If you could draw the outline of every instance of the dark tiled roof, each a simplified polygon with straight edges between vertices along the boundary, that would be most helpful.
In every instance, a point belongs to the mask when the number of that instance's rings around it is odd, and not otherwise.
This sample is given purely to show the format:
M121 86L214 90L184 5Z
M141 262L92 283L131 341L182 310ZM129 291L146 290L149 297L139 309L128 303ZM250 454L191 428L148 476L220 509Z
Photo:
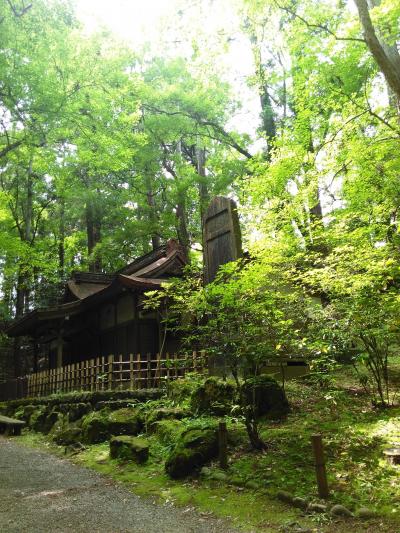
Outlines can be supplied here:
M159 289L165 281L162 276L170 277L178 275L186 263L182 247L175 241L171 240L156 250L137 259L113 275L94 273L74 272L71 280L67 283L66 288L72 301L51 308L34 310L15 321L7 328L7 333L11 336L18 336L26 334L32 334L41 322L56 320L71 315L81 313L102 302L106 301L120 291L122 286L140 291L145 291L151 289Z

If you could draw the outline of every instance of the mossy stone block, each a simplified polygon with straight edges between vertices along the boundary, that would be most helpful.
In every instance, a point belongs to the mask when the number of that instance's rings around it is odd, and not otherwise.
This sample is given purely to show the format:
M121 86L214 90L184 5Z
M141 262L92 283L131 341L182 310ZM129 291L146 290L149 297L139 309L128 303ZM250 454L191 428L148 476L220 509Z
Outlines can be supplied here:
M191 399L191 406L192 410L198 413L208 413L218 415L224 415L230 413L235 397L236 386L231 382L222 380L221 378L213 377L208 377L203 383L199 384L192 394Z
M57 444L66 446L76 444L81 440L82 434L82 429L76 426L69 426L65 427L61 427L54 432L52 436L53 441Z
M287 415L290 409L289 404L284 391L277 381L271 377L266 375L260 375L245 380L242 386L242 394L246 403L253 411L255 416L258 417L265 415L272 419L277 419L282 418Z
M59 419L62 415L59 411L54 408L50 406L47 406L37 412L32 413L31 418L30 426L36 431L46 434L50 432L54 425Z
M153 431L154 425L158 422L162 420L178 420L183 418L188 415L188 412L180 408L160 408L149 411L145 419L146 427L148 431Z
M143 418L141 413L138 409L132 408L124 408L111 412L108 417L110 435L136 435L140 433L143 428Z
M108 418L108 410L106 413L99 411L101 412L93 412L89 414L83 419L82 424L82 435L83 441L89 444L94 444L103 442L110 437L110 424Z
M138 463L143 463L147 461L149 454L149 445L146 439L125 435L113 437L110 441L110 457L113 459L132 460Z
M178 420L167 420L169 419L156 422L152 425L152 433L155 434L162 444L169 445L174 444L182 431L184 427L183 423Z
M67 414L70 422L75 422L79 420L84 416L91 412L92 408L90 403L79 402L74 404L65 404Z
M213 428L207 428L205 429L189 429L181 434L174 448L171 452L166 462L165 467L167 474L172 478L177 479L185 477L190 474L196 469L201 467L208 461L217 456L218 452L217 431Z

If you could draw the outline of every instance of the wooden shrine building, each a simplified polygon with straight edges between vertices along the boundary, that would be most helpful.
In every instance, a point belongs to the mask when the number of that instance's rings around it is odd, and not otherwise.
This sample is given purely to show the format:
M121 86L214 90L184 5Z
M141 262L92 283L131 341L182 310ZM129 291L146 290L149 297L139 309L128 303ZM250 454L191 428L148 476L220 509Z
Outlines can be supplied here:
M176 241L170 240L163 246L139 258L113 274L75 272L65 287L64 300L62 304L50 308L33 310L16 321L7 329L7 334L12 337L29 337L34 344L33 371L41 370L46 367L55 368L93 358L115 354L121 355L125 358L130 354L156 354L160 348L160 329L157 313L143 309L144 292L151 290L158 290L168 278L179 276L186 263L184 251ZM173 352L177 350L177 340L169 336L166 341L165 350Z

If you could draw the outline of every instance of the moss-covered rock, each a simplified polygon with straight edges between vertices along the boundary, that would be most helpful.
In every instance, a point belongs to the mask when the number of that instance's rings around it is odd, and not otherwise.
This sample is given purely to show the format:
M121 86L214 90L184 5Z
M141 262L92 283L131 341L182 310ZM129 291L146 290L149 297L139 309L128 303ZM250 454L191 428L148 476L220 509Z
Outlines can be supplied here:
M37 406L30 404L31 405L24 406L23 409L22 417L29 425L30 420L32 416L35 412L37 410Z
M220 378L214 377L209 377L194 390L191 397L191 408L198 413L208 413L218 415L223 415L229 413L232 407L235 397L235 384L229 381L225 381Z
M123 408L112 412L108 415L109 429L109 433L113 435L136 435L140 433L143 428L143 416L139 409L131 408Z
M66 446L71 445L78 444L82 438L82 428L72 425L70 426L62 426L56 429L52 434L52 439L56 444L60 445L64 445Z
M25 405L27 406L22 406L20 407L14 412L13 417L20 420L23 420L29 425L30 418L37 409L37 406L33 405Z
M217 431L213 428L206 428L204 429L188 429L181 434L174 448L171 452L166 462L165 467L167 474L171 477L175 479L183 478L190 474L196 469L201 467L212 458L216 457L218 452Z
M147 461L149 454L149 445L146 439L125 435L113 437L110 441L110 457L113 459L132 460L138 463L143 463Z
M100 411L98 412L93 412L85 416L82 421L82 438L84 442L90 444L94 444L102 442L109 439L110 435L110 424L108 419L109 413L108 411Z
M186 402L192 396L195 391L204 381L204 377L200 377L190 376L190 378L186 377L179 378L168 383L168 397L172 400L177 404L181 404Z
M154 425L158 422L162 420L172 420L174 419L179 420L189 415L189 412L183 409L179 408L159 408L149 411L147 414L145 420L147 431L153 431Z
M183 430L184 426L182 422L174 419L170 420L166 419L155 422L152 426L152 431L157 437L160 442L165 445L171 445L176 441L180 434Z
M273 419L278 419L284 417L290 410L288 401L284 391L280 385L271 376L263 375L253 377L245 380L242 386L242 393L246 404L251 407L254 411L255 416L259 417L265 415Z
M118 410L123 408L134 407L138 403L138 399L131 399L127 399L109 400L102 400L98 402L94 405L94 409L99 410L107 408L111 410Z
M88 402L77 402L79 403L66 404L62 404L59 409L64 413L68 415L69 422L75 422L79 420L92 411L92 405Z
M54 425L62 415L62 413L51 406L45 406L33 412L30 418L30 427L35 431L47 434L49 433Z

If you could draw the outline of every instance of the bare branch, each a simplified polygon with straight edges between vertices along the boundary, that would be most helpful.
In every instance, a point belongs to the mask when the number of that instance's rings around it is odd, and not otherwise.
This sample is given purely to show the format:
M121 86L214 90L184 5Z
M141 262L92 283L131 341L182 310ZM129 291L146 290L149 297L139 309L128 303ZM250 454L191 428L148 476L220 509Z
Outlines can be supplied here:
M27 6L22 5L21 10L14 6L13 2L11 0L7 0L7 4L8 4L14 16L18 18L21 17L28 11L32 8L32 4L28 4Z
M163 114L169 116L184 116L193 120L197 121L198 124L202 126L208 126L212 127L214 131L220 134L224 139L227 144L246 157L246 158L251 159L252 155L244 148L240 146L224 128L215 122L201 117L197 113L193 113L181 111L167 111L154 106L146 105L142 106L150 111L160 114ZM216 139L221 142L221 139Z
M279 3L275 1L275 5L280 9L284 11L303 22L308 28L313 29L318 29L323 31L330 35L339 41L347 41L360 42L365 44L367 40L360 38L356 38L340 36L336 35L332 30L331 31L327 25L321 24L312 23L305 19L289 7L280 5Z

